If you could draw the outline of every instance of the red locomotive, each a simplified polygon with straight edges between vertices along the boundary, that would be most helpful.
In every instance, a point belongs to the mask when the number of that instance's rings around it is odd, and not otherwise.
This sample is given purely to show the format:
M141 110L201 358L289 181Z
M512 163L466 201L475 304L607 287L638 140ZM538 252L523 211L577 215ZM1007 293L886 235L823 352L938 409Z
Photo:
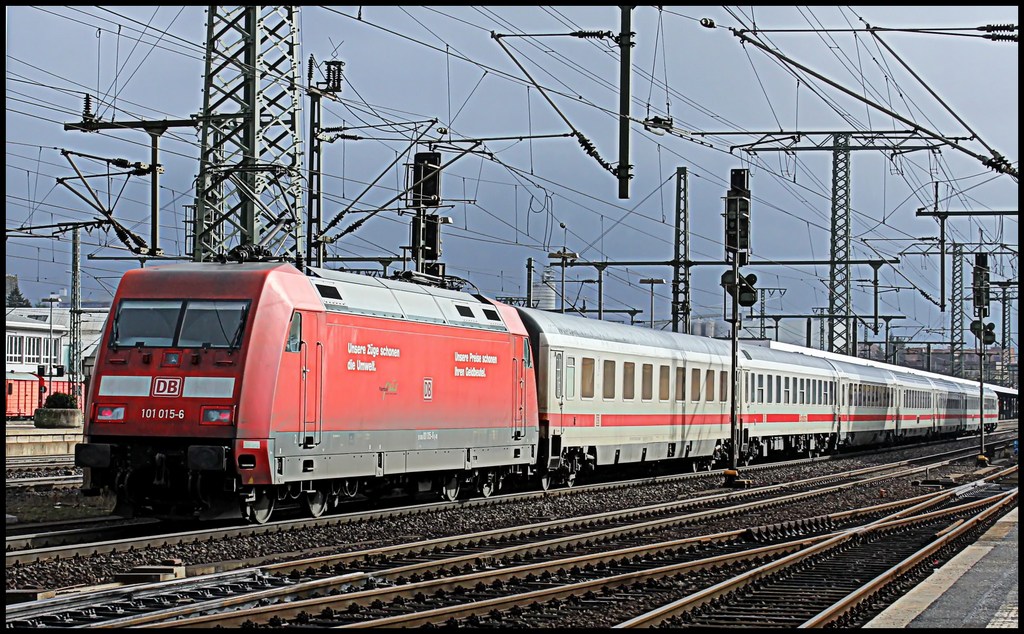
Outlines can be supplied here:
M368 484L377 489L399 485L418 492L434 488L453 500L466 484L489 496L510 476L528 476L536 458L538 434L534 370L526 331L515 309L464 293L329 271L310 278L288 264L244 263L157 266L125 273L114 300L113 315L98 354L87 408L86 442L76 448L76 463L90 469L91 486L116 489L123 509L154 515L215 517L240 510L250 521L265 522L279 502L302 502L314 516Z
M240 514L252 522L266 522L278 506L304 506L313 517L355 495L434 491L452 501L466 488L488 497L511 481L572 485L581 471L620 465L674 461L705 469L732 454L730 404L736 384L740 462L975 431L997 418L997 396L988 385L982 402L975 382L789 346L743 344L736 378L732 376L729 342L508 306L478 295L422 285L311 268L308 276L286 263L217 264L158 265L124 274L98 352L86 408L85 442L76 447L76 464L87 468L86 490L116 490L120 513L207 518Z

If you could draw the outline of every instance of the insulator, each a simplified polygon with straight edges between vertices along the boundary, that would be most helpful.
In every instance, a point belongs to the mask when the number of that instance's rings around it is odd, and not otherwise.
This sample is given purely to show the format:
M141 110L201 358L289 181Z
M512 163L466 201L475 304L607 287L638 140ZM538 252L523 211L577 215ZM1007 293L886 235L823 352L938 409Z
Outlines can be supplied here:
M982 26L977 29L978 30L989 32L1002 31L1013 31L1017 30L1017 26L1010 24L1000 24L998 25L986 25Z
M585 39L590 38L598 38L611 37L612 34L611 31L576 31L569 34L572 36Z
M312 83L313 78L314 66L314 60L311 54L308 61L308 72L307 70L308 83Z
M716 25L713 19L709 18L702 18L700 21L701 26L708 28L716 28Z
M1017 34L1010 35L993 33L984 35L983 37L995 41L1011 41L1015 42L1019 41Z
M87 93L85 95L83 111L83 119L91 119L93 116L92 112L91 95Z

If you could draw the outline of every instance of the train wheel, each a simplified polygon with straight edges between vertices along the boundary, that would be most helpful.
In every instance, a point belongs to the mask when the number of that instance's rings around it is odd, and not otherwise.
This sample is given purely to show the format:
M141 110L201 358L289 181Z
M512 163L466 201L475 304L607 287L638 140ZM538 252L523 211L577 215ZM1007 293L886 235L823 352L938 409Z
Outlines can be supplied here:
M310 515L314 518L320 517L326 511L328 504L328 495L320 489L312 492L307 492L304 499L304 505Z
M359 481L346 479L342 485L341 493L348 498L354 498L358 494L359 488Z
M489 471L481 475L478 486L478 490L481 496L485 498L491 497L495 492L497 488L497 477L493 472Z
M270 518L273 512L275 505L275 496L270 494L264 489L259 489L256 493L256 500L250 503L244 503L243 510L243 515L251 522L257 524L265 524Z
M570 471L565 477L565 484L566 488L571 488L575 485L577 474L575 471Z
M442 498L447 501L454 501L458 498L460 491L460 484L458 476L453 475L442 485Z
M552 480L550 472L546 472L540 476L539 481L539 485L541 490L545 491L549 490L551 486Z

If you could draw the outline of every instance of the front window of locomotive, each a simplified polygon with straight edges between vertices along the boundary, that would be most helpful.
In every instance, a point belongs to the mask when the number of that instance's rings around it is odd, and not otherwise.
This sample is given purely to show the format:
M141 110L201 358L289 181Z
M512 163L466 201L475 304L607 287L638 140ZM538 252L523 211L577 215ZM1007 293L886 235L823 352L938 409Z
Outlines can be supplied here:
M186 305L177 345L183 348L195 347L234 348L239 347L249 303L245 301L189 301Z
M237 348L240 344L250 301L232 300L123 300L120 305L113 327L111 345L115 347L123 347Z
M179 300L172 301L160 300L123 300L120 305L113 325L111 345L117 347L143 346L148 347L172 347L183 303Z

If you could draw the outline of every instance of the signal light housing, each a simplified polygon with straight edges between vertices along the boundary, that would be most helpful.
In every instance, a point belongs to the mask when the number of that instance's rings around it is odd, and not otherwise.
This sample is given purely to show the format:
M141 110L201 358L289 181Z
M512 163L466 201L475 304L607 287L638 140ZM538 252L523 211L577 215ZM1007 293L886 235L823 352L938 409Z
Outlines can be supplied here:
M234 407L214 406L203 406L201 410L200 425L232 425L234 422L233 411Z
M119 423L123 423L125 419L126 406L122 405L96 405L94 412L94 420L98 422Z

